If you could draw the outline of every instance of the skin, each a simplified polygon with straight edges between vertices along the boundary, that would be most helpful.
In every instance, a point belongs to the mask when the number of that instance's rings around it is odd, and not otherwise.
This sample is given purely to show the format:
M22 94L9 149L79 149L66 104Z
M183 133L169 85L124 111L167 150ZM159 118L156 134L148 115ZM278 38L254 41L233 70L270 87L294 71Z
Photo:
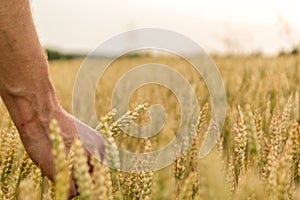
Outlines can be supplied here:
M30 2L27 0L0 0L0 94L20 135L23 144L28 154L31 158L41 169L44 174L52 180L54 180L55 174L55 169L53 159L51 152L51 142L49 138L49 123L53 118L57 119L59 125L62 131L62 134L67 151L69 151L72 141L77 132L74 123L89 135L89 131L93 136L94 131L78 120L74 121L74 117L69 114L60 106L56 97L54 89L49 76L47 59L38 37L33 21L30 8ZM103 157L104 147L102 137L96 144L93 138L88 138L83 142L88 146L97 148ZM72 179L71 184L70 197L76 195L76 190L75 183Z

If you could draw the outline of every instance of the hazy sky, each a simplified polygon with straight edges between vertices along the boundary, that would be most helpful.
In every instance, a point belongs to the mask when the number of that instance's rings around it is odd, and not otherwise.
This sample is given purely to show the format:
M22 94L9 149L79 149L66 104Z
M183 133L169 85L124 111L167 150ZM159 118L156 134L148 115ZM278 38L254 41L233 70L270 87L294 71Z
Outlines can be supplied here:
M66 51L89 51L95 48L104 41L117 34L134 29L148 27L169 29L183 34L191 38L204 48L207 52L221 52L232 51L251 52L260 50L270 54L276 53L279 49L288 48L295 43L299 44L300 38L300 11L296 1L288 0L283 1L281 0L253 0L249 1L233 0L226 1L208 0L111 0L107 1L97 0L32 0L33 13L36 25L42 42L45 46L57 48Z

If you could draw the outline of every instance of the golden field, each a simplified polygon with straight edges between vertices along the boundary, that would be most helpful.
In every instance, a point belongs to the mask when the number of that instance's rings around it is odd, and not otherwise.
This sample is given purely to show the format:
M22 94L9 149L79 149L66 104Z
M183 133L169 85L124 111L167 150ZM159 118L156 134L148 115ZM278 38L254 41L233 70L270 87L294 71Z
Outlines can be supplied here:
M51 138L53 142L53 153L56 159L56 166L58 172L56 186L51 183L28 158L2 101L0 101L0 175L1 182L0 199L66 199L68 188L66 184L72 167L80 195L77 199L151 199L155 200L176 199L201 199L205 200L216 199L255 199L259 200L300 199L300 133L299 124L300 56L264 57L212 57L223 79L227 97L226 119L219 142L209 156L200 160L198 156L199 148L207 130L210 118L210 98L204 83L189 63L177 57L149 56L140 57L123 57L113 63L105 73L100 81L97 89L95 106L100 123L99 129L121 147L130 151L147 152L163 147L173 138L179 125L180 109L175 95L161 86L150 84L138 89L131 98L130 109L134 111L127 117L141 124L149 122L149 117L143 106L137 107L139 104L148 103L148 107L154 104L161 104L165 107L168 117L165 126L158 135L152 138L140 140L127 136L118 130L112 129L118 126L111 118L111 95L115 85L122 75L133 67L143 63L154 62L173 67L187 79L196 92L201 110L197 127L196 135L188 154L180 157L170 166L157 171L136 174L120 172L102 165L93 158L91 162L94 167L93 174L89 173L81 143L76 140L69 156L65 159L64 150L58 128L54 121L51 125ZM72 93L74 82L82 60L51 61L49 69L60 103L68 112L72 113Z

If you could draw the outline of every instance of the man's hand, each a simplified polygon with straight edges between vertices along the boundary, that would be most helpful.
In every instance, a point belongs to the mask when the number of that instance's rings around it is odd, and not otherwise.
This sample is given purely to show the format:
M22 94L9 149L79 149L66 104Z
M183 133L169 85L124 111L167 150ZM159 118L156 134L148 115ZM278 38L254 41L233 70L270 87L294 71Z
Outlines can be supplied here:
M69 150L74 137L79 129L85 135L82 139L86 147L90 152L95 148L99 149L102 156L104 155L104 147L102 137L92 129L64 111L57 101L53 87L49 77L47 59L38 38L31 14L30 4L29 0L0 0L0 94L10 114L13 121L19 132L21 139L26 150L31 158L41 169L44 174L52 180L54 180L55 174L54 160L51 151L52 147L49 135L49 125L51 120L55 118L60 126L67 152ZM74 180L71 185L71 195L76 195Z

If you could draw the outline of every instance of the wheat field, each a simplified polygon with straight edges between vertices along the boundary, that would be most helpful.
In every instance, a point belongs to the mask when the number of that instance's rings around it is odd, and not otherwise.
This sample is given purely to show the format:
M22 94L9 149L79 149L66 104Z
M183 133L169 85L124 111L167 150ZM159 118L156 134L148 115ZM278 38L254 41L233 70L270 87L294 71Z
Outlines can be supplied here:
M148 152L162 147L168 143L174 136L178 127L180 116L180 107L174 94L161 86L151 84L138 89L131 98L130 111L122 120L133 120L141 124L149 122L147 107L158 103L164 106L168 114L168 118L164 127L158 135L152 138L139 140L128 136L118 128L120 121L114 121L111 103L111 95L115 84L123 74L134 66L148 62L155 62L174 67L179 72L185 76L196 92L201 109L199 119L195 126L194 139L188 153L181 156L171 165L157 171L150 171L138 173L127 173L112 169L98 162L96 158L91 158L90 162L94 170L90 174L82 143L77 139L75 140L69 154L65 155L63 142L59 134L60 130L55 120L50 124L53 152L57 172L55 185L45 177L27 155L20 141L17 131L12 122L2 101L0 103L0 199L41 199L45 200L52 199L64 200L68 198L68 182L72 172L75 178L80 195L74 199L97 199L101 200L112 199L122 200L141 199L166 200L170 199L215 200L226 199L269 200L300 199L300 130L299 126L300 118L299 114L300 70L300 56L262 57L212 57L218 67L224 82L227 97L226 120L218 143L210 154L202 160L198 158L199 149L207 131L210 119L210 98L205 84L186 61L177 57L155 56L146 55L138 57L123 57L111 65L100 81L96 96L96 108L99 121L97 129L104 134L107 142L114 143L129 151ZM72 91L77 72L83 60L75 59L71 60L51 61L49 69L54 86L60 103L68 112L72 113ZM109 148L106 153L111 162L119 162L118 153ZM138 160L134 164L139 165Z

